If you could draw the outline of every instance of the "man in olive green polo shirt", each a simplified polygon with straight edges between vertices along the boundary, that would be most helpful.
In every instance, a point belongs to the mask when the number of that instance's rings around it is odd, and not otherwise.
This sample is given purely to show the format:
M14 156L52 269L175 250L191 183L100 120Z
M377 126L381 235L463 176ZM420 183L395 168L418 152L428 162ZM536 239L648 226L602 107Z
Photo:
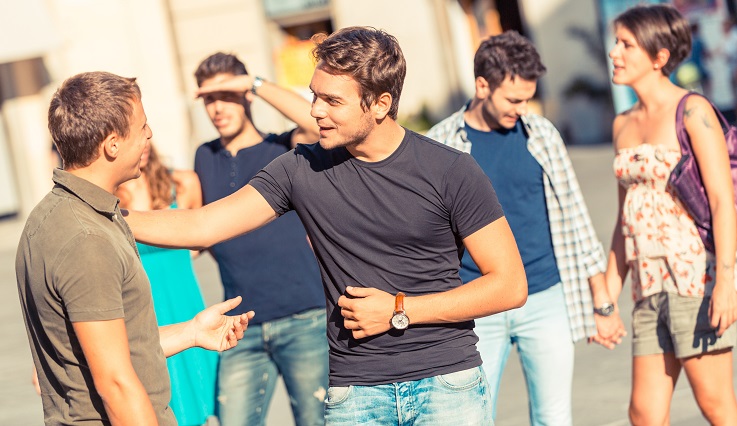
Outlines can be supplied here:
M46 424L96 424L173 425L177 423L169 407L170 389L165 357L194 346L224 351L236 345L254 312L231 317L222 315L240 303L239 297L208 308L186 323L157 328L149 283L139 259L133 237L118 208L118 200L113 194L118 185L140 175L140 158L152 135L141 102L141 94L135 80L101 72L80 74L65 81L52 98L49 113L49 129L64 163L64 170L54 170L54 189L32 210L22 234L16 258L17 283L34 361L38 372Z

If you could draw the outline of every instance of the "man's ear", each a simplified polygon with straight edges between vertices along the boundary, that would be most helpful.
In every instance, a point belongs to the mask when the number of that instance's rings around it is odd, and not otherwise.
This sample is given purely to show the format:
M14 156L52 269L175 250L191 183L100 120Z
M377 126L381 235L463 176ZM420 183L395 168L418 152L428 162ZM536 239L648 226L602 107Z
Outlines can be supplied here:
M490 85L487 80L483 77L480 76L475 78L475 97L478 99L484 99L488 97L491 93Z
M392 95L387 92L384 92L377 98L373 104L372 108L374 112L374 118L378 121L382 120L388 115L391 108L393 99Z
M120 149L120 144L121 140L115 131L113 132L105 138L101 144L101 154L103 154L108 158L114 159L118 156Z

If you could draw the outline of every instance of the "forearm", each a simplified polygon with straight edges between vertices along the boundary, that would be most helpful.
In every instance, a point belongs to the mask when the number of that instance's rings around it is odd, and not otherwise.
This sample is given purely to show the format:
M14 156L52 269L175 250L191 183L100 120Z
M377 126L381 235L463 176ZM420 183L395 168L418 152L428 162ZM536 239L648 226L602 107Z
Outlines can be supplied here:
M196 333L192 325L191 319L190 321L159 327L160 341L161 346L166 357L169 357L190 348L195 346Z
M204 224L204 213L199 209L192 210L184 209L167 209L165 210L137 211L124 211L123 214L137 241L146 244L172 248L185 248L193 250L202 250L215 243L207 238L207 234L201 231L208 229Z
M144 425L157 425L158 423L153 407L146 391L137 376L124 377L118 377L103 381L95 380L95 387L101 396L107 414L112 425L116 426L129 425L133 426Z
M186 248L196 250L204 249L222 241L235 237L260 227L276 218L276 213L255 188L250 185L246 185L235 193L198 209L173 209L142 212L132 211L127 213L126 220L133 231L135 237L139 242L165 247Z
M314 118L310 114L311 106L308 100L296 93L269 82L265 81L257 91L257 95L276 109L287 118L297 124L300 129L304 133L313 135L315 142L319 137L319 129Z
M737 222L734 206L730 203L722 201L715 202L712 206L712 215L713 231L716 255L716 284L734 287L734 279L735 257L737 250Z
M453 323L467 321L491 315L520 307L525 303L527 296L527 283L523 268L513 269L504 274L487 274L454 289L445 292L413 297L406 297L405 302L405 311L413 324Z
M599 273L589 278L588 280L593 302L595 307L601 307L605 303L612 303L615 299L610 295L604 273Z
M609 295L615 305L622 291L626 275L628 271L628 267L625 258L624 237L619 226L620 220L618 220L613 233L607 268L605 275L605 281Z

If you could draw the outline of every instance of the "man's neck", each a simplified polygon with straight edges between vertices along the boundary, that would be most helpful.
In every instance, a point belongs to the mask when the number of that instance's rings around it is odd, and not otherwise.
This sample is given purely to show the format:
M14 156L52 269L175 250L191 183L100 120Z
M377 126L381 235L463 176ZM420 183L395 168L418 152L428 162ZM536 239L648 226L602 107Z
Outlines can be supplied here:
M492 120L484 114L483 106L482 102L477 99L473 99L463 115L465 123L474 129L481 131L488 132L498 130L502 127Z
M405 135L405 129L392 119L387 117L373 129L371 133L361 142L355 145L346 147L351 154L356 158L362 161L371 162L377 162L386 159L398 149Z
M256 129L250 122L238 135L230 138L226 138L221 136L220 141L222 146L234 156L236 155L239 150L257 145L263 141L264 135Z
M124 183L127 180L122 180L117 176L110 172L110 165L98 165L97 161L85 167L79 168L63 169L66 171L97 186L110 193L114 194L120 184Z

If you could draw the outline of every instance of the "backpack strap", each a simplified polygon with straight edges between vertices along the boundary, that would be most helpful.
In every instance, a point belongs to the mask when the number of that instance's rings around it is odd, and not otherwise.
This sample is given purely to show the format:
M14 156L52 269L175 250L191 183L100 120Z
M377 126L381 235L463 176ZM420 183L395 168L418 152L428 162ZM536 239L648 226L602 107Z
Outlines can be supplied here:
M681 147L682 158L684 159L688 156L692 156L692 150L689 136L684 124L684 111L687 98L696 93L693 92L689 92L681 98L677 107L676 116L676 132L680 147Z

